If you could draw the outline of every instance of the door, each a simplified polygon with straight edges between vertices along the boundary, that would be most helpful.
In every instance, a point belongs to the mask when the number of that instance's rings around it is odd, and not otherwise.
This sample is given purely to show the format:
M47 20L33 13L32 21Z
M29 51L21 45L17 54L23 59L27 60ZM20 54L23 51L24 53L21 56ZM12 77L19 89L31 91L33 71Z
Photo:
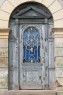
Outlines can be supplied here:
M53 27L53 19L52 15L48 9L44 6L35 2L26 2L28 3L24 3L22 6L20 5L13 11L10 17L9 24L10 28L9 39L9 61L8 59L9 65L8 64L9 68L8 69L9 73L9 79L8 77L9 84L9 88L10 90L20 89L49 89L53 87L55 82L55 74L54 57L54 42L52 29Z
M43 34L44 33L45 33L45 32L43 28L43 25L39 24L26 24L24 25L20 25L20 50L18 51L22 51L20 53L20 89L43 89L44 87L44 80L43 80L45 76L44 77L45 73L44 58L45 57L44 54L44 43L43 45L44 41L44 38L42 38L42 35L46 36ZM42 33L42 31L44 31L44 32Z

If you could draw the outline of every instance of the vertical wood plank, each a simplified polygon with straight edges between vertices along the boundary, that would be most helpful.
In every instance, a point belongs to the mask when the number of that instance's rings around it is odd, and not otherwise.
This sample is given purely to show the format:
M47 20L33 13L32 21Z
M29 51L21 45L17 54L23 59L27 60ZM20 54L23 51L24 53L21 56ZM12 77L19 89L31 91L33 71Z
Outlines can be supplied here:
M17 37L16 33L18 28L18 25L12 25L11 28L12 26L11 30L12 28L9 38L10 36L9 41L9 89L19 89L18 76L18 48L17 50L18 45L17 41Z
M19 41L20 41L19 46L20 47L19 50L20 54L19 52L20 56L20 64L19 62L20 66L20 88L21 90L21 85L23 82L23 65L22 67L23 61L23 33L24 33L22 25L20 25L20 29L19 38L20 36Z

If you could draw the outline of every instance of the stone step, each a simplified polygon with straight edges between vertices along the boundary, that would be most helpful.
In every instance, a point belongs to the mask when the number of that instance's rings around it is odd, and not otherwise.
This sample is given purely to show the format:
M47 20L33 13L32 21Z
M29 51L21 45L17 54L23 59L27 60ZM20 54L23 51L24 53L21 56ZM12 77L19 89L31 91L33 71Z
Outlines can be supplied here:
M0 91L0 95L57 95L56 92L57 91L51 90L10 90L8 91Z

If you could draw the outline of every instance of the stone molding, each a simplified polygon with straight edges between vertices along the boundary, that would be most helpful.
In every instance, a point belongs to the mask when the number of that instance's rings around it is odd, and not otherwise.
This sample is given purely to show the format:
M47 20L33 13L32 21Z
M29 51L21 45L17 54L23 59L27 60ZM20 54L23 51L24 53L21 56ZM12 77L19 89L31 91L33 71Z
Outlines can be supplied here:
M0 29L0 39L3 38L1 39L6 39L4 38L8 39L10 31L9 27L8 29Z

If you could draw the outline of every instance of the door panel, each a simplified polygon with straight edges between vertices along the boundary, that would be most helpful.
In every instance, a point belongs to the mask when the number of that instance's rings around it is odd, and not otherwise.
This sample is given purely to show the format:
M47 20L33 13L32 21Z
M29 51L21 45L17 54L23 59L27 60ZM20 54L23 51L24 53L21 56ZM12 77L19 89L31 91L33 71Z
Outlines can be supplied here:
M43 89L44 87L45 70L44 59L45 61L44 51L44 47L43 49L44 45L44 38L42 38L42 30L43 32L42 27L42 25L40 24L29 24L22 26L21 24L20 29L21 30L20 33L20 37L23 36L21 40L20 47L21 52L20 53L20 57L22 57L22 60L20 60L20 89ZM41 54L40 52L41 50Z
M23 70L23 81L21 85L21 87L22 89L37 89L37 87L38 87L38 89L42 89L42 85L41 85L42 83L41 83L41 77L42 75L41 75L41 70ZM39 87L38 86L39 86ZM31 88L30 88L31 87Z
M41 65L34 65L33 63L30 65L27 64L26 66L24 63L24 67L22 64L22 71L21 78L22 76L21 84L21 88L24 89L42 89L42 69ZM29 64L30 64L30 63L29 62Z

